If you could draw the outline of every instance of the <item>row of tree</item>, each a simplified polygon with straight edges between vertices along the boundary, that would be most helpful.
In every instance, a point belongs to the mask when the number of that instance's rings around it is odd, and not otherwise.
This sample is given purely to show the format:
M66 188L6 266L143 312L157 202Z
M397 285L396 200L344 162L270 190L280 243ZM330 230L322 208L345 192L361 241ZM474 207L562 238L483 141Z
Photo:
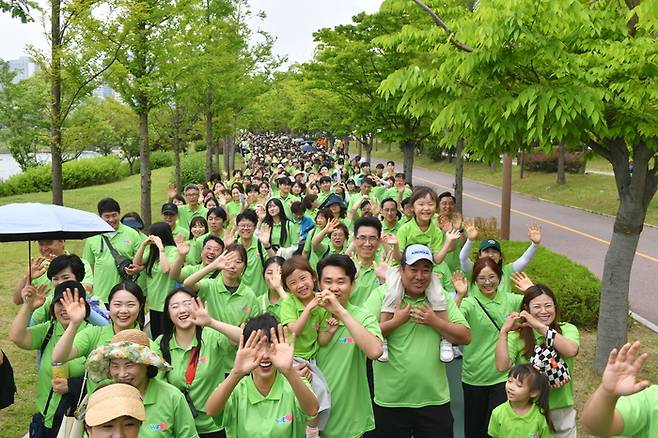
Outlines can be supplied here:
M179 153L185 150L190 139L196 135L201 121L208 154L206 174L213 170L213 152L222 136L234 134L241 114L251 99L267 87L271 70L282 62L271 54L272 40L268 34L251 29L263 17L252 12L247 0L184 0L179 2L144 0L49 0L49 10L39 11L44 21L50 23L48 38L50 49L47 53L31 48L31 55L41 67L41 75L19 84L12 84L6 65L0 67L2 125L0 129L4 142L22 165L34 165L34 153L47 145L52 157L53 203L62 204L62 163L67 151L95 148L103 153L114 147L128 149L138 145L141 182L141 212L147 224L151 221L150 183L151 117L156 114L161 129L157 136L168 140L160 145L173 148L178 162ZM99 101L90 97L92 91L102 83L106 83L119 93L119 101ZM21 19L33 4L28 1L0 5L4 9L12 9Z
M250 113L251 129L315 129L335 135L354 135L369 153L374 136L401 144L405 152L405 173L411 177L414 153L422 144L431 142L480 159L497 162L501 155L539 149L548 151L568 145L587 148L612 163L620 202L604 267L596 367L601 371L612 348L626 342L630 272L646 213L658 186L658 0L478 0L385 0L377 13L356 15L351 23L315 32L318 46L313 60L278 76L274 86L262 96L268 108Z

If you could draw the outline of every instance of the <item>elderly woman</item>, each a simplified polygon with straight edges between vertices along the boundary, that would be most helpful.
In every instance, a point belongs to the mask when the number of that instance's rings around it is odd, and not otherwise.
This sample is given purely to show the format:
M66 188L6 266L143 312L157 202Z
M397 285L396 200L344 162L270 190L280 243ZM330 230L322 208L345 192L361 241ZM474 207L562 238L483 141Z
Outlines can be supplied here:
M145 412L145 419L140 428L139 434L140 438L163 437L182 437L199 438L190 408L182 392L172 385L160 379L155 378L159 371L168 371L172 368L161 356L149 347L149 340L144 332L134 329L126 329L113 336L110 344L99 347L90 354L87 361L88 377L97 383L111 378L114 382L128 384L138 389L144 400Z

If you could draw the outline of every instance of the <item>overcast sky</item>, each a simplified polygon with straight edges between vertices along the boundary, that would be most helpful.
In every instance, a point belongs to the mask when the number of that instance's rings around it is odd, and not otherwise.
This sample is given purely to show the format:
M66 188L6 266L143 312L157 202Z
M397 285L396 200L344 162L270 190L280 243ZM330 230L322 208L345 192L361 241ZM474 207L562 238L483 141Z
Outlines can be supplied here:
M359 12L364 11L371 13L377 11L383 0L250 0L253 9L265 11L267 17L260 27L278 39L275 45L275 53L279 55L286 55L290 63L307 61L312 58L314 46L312 34L317 29L350 22L352 16ZM0 13L0 58L7 60L17 58L25 55L25 46L30 44L43 49L47 47L43 32L43 27L36 16L36 23L23 24L18 20L5 13Z

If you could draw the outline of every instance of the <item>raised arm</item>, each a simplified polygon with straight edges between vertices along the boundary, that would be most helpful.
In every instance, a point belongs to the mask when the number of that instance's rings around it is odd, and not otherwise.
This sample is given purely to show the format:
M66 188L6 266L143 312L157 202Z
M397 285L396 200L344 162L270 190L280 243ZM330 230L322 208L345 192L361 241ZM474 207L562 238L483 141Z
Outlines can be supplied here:
M467 239L462 248L460 252L460 260L461 270L465 273L471 273L473 269L474 264L469 257L473 242L478 236L479 232L473 221L469 220L470 221L465 221L465 228Z
M84 299L79 297L77 289L73 291L67 289L62 299L62 303L69 318L69 323L61 337L55 346L52 353L52 360L59 362L66 362L79 356L76 348L73 344L77 331L85 317L86 309Z
M516 260L512 264L512 268L513 272L519 272L524 270L530 262L534 256L536 252L541 241L541 227L537 224L531 224L528 229L528 236L531 241L531 244L521 256Z
M28 283L23 289L21 295L22 303L16 316L12 322L9 332L9 339L18 347L22 349L30 349L32 345L32 337L28 328L30 317L33 311L43 305L45 301L45 295L46 285L43 284L36 287Z
M193 303L190 312L192 322L198 326L205 327L209 327L225 335L236 346L239 341L242 331L240 327L229 324L213 319L209 314L206 305L197 297Z
M174 280L180 283L184 281L182 274L182 269L184 265L187 255L191 249L189 244L184 241L185 240L181 238L176 240L176 246L178 250L178 253L174 261L171 266L169 273L169 277Z
M459 240L461 233L459 230L453 228L445 233L446 238L445 242L443 246L439 252L433 254L434 263L438 264L442 263L445 257L454 247L455 241Z

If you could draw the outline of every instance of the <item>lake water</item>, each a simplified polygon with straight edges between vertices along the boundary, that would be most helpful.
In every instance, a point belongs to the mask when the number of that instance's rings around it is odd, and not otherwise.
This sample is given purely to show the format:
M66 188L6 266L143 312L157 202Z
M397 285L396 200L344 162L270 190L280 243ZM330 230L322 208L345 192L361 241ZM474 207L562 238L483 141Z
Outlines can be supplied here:
M10 177L21 172L20 166L18 164L10 154L0 154L0 180L4 180ZM50 153L38 153L37 158L39 162L44 163L50 162ZM81 154L80 158L88 158L98 156L99 154L95 152L91 151L86 151Z

